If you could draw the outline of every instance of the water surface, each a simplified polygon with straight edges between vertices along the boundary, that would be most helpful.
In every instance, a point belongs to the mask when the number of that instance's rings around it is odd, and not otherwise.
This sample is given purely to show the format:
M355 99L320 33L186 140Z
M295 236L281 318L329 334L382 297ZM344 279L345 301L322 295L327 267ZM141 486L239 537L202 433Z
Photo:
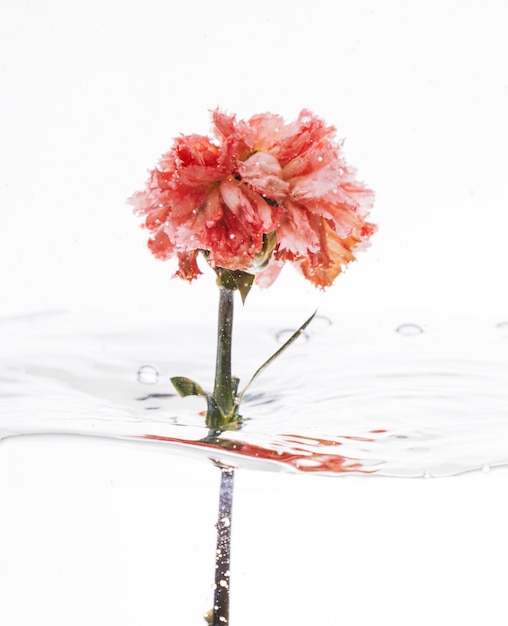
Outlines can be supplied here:
M442 476L508 464L508 322L502 319L476 319L430 316L378 315L372 325L353 317L318 315L302 337L250 387L242 405L243 425L241 431L223 433L217 441L206 441L202 398L179 398L169 383L170 376L183 375L194 379L207 389L212 387L215 340L213 325L190 322L169 325L165 320L143 317L133 320L109 314L79 314L55 311L7 318L0 322L3 349L0 358L0 432L2 437L44 433L66 433L117 438L165 446L247 467L337 475L347 473L392 476ZM260 364L296 329L258 318L255 324L235 330L234 371L245 384Z

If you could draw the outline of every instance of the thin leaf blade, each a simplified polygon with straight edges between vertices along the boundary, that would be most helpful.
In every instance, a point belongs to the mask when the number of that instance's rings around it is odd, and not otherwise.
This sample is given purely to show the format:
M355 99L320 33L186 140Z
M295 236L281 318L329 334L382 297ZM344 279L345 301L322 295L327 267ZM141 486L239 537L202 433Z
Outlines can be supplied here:
M238 397L238 401L241 402L246 391L258 376L277 358L293 343L296 341L311 322L317 313L317 309L291 336L273 355L258 368Z

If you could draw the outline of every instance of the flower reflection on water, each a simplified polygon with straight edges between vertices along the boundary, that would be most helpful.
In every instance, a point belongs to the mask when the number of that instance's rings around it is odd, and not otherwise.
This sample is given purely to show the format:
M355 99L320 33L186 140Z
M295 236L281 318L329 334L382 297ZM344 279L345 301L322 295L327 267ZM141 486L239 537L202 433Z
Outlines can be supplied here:
M288 434L279 436L276 440L263 444L257 444L247 441L236 440L230 437L215 436L196 441L181 438L149 434L142 437L147 440L188 445L199 448L204 448L212 452L226 451L243 458L247 457L281 464L303 472L314 472L340 474L345 473L371 474L376 472L376 468L367 468L361 460L344 456L334 450L343 444L339 441L334 439L326 439ZM345 436L344 439L369 442L374 442L372 438ZM321 449L326 447L326 452Z

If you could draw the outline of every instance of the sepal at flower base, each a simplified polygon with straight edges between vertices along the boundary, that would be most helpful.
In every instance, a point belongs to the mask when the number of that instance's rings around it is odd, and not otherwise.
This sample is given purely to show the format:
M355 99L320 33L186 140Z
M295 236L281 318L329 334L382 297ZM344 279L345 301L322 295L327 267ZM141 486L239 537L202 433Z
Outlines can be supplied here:
M255 277L253 274L240 270L231 270L223 268L219 268L216 270L217 276L217 283L219 287L223 287L231 291L238 290L242 299L242 303L244 303L251 288L254 282Z

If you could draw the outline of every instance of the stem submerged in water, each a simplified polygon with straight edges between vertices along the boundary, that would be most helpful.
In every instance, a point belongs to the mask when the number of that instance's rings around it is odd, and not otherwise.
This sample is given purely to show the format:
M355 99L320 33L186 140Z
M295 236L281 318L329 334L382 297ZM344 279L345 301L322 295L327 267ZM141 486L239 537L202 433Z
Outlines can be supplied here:
M213 617L212 626L227 626L229 621L230 575L231 531L234 470L230 467L220 466L221 476L219 505L217 525L217 537L214 594Z

